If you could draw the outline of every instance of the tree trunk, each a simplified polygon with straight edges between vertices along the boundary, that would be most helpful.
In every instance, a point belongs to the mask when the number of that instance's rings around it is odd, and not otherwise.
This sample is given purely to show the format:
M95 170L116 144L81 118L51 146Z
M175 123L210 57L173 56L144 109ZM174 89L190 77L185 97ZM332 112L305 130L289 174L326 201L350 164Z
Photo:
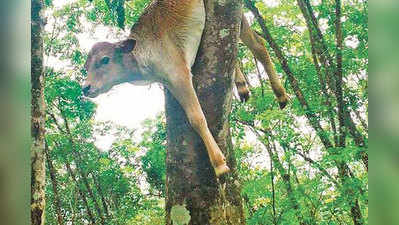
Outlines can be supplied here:
M273 218L273 224L276 225L278 224L277 219L276 207L275 188L274 177L274 173L273 160L270 160L270 172L271 178L272 194L272 202ZM270 159L270 156L269 157Z
M94 204L94 206L102 224L104 225L105 223L105 219L103 215L102 211L99 205L96 197L89 183L87 172L84 170L82 165L84 161L83 160L80 152L78 151L77 146L74 141L73 138L67 118L63 115L62 116L62 117L64 121L66 131L66 135L67 135L72 149L72 153L73 153L75 157L75 161L77 169L81 176L88 193ZM60 110L62 115L64 113ZM59 131L62 132L62 130Z
M336 64L334 63L332 58L329 53L328 48L309 1L297 0L298 5L305 19L310 35L312 49L315 49L325 69L328 87L333 91L336 97L338 109L338 118L340 125L340 137L338 145L343 145L345 141L346 131L347 127L350 135L354 138L356 145L364 149L360 153L364 166L368 172L368 153L366 152L367 146L363 136L357 129L348 109L347 104L344 99L342 90L343 86L342 79L343 74L342 65L342 52L343 46L342 25L340 19L337 18L341 18L341 5L340 1L336 2L336 21L335 19L337 49Z
M335 73L336 85L336 89L335 93L337 100L338 112L339 128L340 135L338 145L339 147L344 148L346 144L346 138L345 119L345 115L344 110L346 109L346 105L343 98L342 84L343 80L342 55L343 42L341 20L341 5L340 0L336 0L336 16L335 20L336 30L336 40L337 44L336 55L336 69Z
M268 133L264 138L254 127L251 127L252 130L256 135L261 144L265 147L269 155L270 160L272 161L280 175L282 179L286 189L288 198L290 201L294 210L296 211L296 216L300 225L305 225L309 223L306 223L303 217L303 213L300 209L300 207L297 199L294 192L291 184L291 180L289 172L287 172L279 158L276 151L276 147L271 136L272 134Z
M235 161L233 152L228 119L231 108L233 77L237 53L237 43L239 36L241 13L241 5L239 0L216 1L212 0L204 0L207 14L206 23L201 45L192 71L194 75L193 82L201 105L212 133L226 157L228 166L232 169L230 173L218 179L215 176L203 143L201 139L191 127L182 108L167 89L165 89L167 129L168 136L166 194L166 224L215 225L230 224L234 225L245 224L240 189L235 171Z
M31 92L32 96L31 103L31 134L33 142L31 148L31 225L40 225L44 224L45 196L45 156L44 151L45 145L44 140L45 112L45 108L43 92L44 88L43 59L43 41L42 37L43 21L40 13L43 5L41 0L32 0L31 3L31 70Z
M106 200L102 190L101 185L97 179L95 174L94 176L92 173L92 175L93 181L96 187L97 191L99 194L101 198L102 203L104 210L106 218L107 219L109 220L110 218L110 216Z
M45 152L47 163L53 190L54 196L54 204L56 211L58 224L61 225L65 224L64 223L63 216L61 212L61 201L59 197L58 188L58 183L56 177L56 172L54 167L52 161L48 147L47 143L45 143Z
M71 217L70 221L71 223L71 225L75 225L75 222L76 214L74 210L74 206L72 204L72 200L70 200ZM74 192L73 195L73 201L75 202L79 201L77 200L78 198L78 192ZM76 190L76 187L75 188Z
M88 203L87 198L84 192L80 186L75 174L72 169L69 162L67 161L66 160L65 164L68 172L72 179L75 183L79 194L86 208L89 219L93 225L96 224L96 221L90 208Z

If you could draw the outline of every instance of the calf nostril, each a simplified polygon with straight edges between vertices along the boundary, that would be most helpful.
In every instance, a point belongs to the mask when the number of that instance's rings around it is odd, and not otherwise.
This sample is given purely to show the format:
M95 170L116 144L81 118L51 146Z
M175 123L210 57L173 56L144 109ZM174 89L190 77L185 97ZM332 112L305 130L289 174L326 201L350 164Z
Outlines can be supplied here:
M82 90L83 94L86 96L87 96L89 91L91 87L91 85L86 85L88 86L84 86Z

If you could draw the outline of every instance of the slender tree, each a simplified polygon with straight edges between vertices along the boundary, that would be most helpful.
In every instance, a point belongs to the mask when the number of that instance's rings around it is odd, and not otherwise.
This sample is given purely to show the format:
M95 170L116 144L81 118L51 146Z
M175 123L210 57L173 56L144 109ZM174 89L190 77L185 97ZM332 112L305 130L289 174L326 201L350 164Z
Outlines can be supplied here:
M98 180L95 175L92 175L93 181L96 187L97 191L101 198L101 200L105 214L106 218L109 219L110 219L110 216L107 204L106 199L105 197L99 181Z
M47 162L48 170L49 172L52 185L52 187L54 195L54 203L56 211L58 224L61 225L65 225L61 209L62 205L61 206L61 201L58 189L59 185L57 179L56 170L54 167L53 163L47 143L45 143L45 153Z
M65 126L65 129L67 137L68 137L70 146L75 157L75 162L77 166L77 168L82 178L84 184L88 193L94 204L96 210L101 222L101 224L105 224L105 219L103 214L96 197L94 194L92 187L90 185L87 172L85 171L82 165L83 161L82 157L80 153L77 149L77 146L73 138L70 128L68 120L64 115L62 115ZM60 113L63 114L63 112Z
M270 132L267 132L263 137L255 128L251 127L253 131L256 135L258 139L263 145L266 149L269 155L269 157L275 166L281 177L284 183L287 193L289 199L291 203L292 207L296 212L296 215L298 220L301 225L305 225L307 224L304 219L299 204L292 187L290 175L284 167L277 154L275 144L272 140Z
M245 4L248 9L252 12L260 25L263 32L265 38L273 49L283 68L286 74L292 88L301 105L310 124L316 132L324 146L330 155L336 155L336 151L334 151L334 146L330 139L328 134L325 129L321 128L320 120L310 106L305 98L297 80L289 65L287 60L281 49L274 40L269 31L264 20L259 11L252 1L248 0L244 0ZM352 200L352 198L347 200L351 213L353 220L355 224L363 224L363 220L358 201L356 198ZM351 176L351 172L348 166L344 161L340 160L334 160L337 167L339 176L342 184L347 183ZM347 187L344 194L348 196L353 196L354 192L353 188ZM340 129L340 134L339 141L345 137L344 130ZM303 4L302 0L298 0L298 4L301 5ZM341 122L342 127L345 125ZM327 63L325 64L331 65L331 63ZM336 91L335 86L334 87L334 91ZM320 44L324 45L323 43Z
M96 224L96 220L92 211L90 207L85 193L81 187L80 188L80 184L76 176L76 175L72 169L70 163L66 161L65 164L68 172L75 184L82 201L86 209L89 219L93 225Z
M44 87L43 60L43 46L42 31L44 22L41 13L43 5L42 0L32 0L31 3L31 86L32 84L31 91L32 96L31 103L31 134L33 143L31 149L31 225L40 225L44 224L45 196L45 151L44 130L45 112L44 97L43 93Z
M336 47L336 58L335 63L329 52L324 36L321 31L319 24L315 16L311 5L308 0L297 0L298 5L305 19L309 32L314 62L320 61L323 66L325 72L325 76L328 85L321 83L325 93L329 89L334 96L337 103L337 112L339 124L339 137L334 138L337 146L344 146L347 132L352 136L357 146L363 149L360 153L364 165L367 171L368 169L368 155L365 149L367 146L363 136L356 127L347 104L343 95L343 91L344 85L342 81L343 77L343 64L342 66L343 58L342 54L343 46L343 41L342 24L341 19L342 15L341 2L336 0L335 11L335 17ZM330 102L327 102L330 108L329 111L335 111ZM318 69L318 64L315 64L317 71ZM328 96L326 101L329 101L329 96ZM333 128L335 129L335 125L333 124Z

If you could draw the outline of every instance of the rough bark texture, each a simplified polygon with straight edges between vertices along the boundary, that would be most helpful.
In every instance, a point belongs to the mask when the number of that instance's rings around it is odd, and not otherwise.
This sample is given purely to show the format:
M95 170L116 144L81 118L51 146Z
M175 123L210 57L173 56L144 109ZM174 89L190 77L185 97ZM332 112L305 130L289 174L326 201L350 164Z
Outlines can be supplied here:
M228 122L228 118L231 108L233 77L237 52L241 14L241 3L237 0L226 0L222 1L204 0L207 14L205 29L196 62L192 69L194 75L193 82L199 99L210 129L212 133L226 157L228 166L233 170L227 175L219 179L216 178L201 139L190 126L185 114L181 107L170 93L166 89L166 113L168 138L166 191L167 195L166 206L166 224L219 225L229 224L234 225L245 224L239 185L236 179L234 158Z
M44 87L43 66L43 42L41 34L42 34L43 22L40 14L42 7L42 0L32 0L31 5L31 55L31 92L32 96L31 103L31 134L32 138L31 155L31 225L40 225L44 224L45 194L45 156L44 151L45 147L44 138L44 129L45 115L43 91Z

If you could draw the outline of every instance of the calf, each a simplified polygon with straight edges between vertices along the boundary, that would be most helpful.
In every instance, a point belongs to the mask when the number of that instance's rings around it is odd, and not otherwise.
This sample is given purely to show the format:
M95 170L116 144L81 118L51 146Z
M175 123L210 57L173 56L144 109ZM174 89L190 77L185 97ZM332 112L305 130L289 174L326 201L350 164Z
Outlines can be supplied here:
M183 108L192 127L201 137L206 147L212 165L217 177L229 171L225 158L208 128L207 123L192 84L191 66L194 64L205 23L205 10L203 0L154 0L146 9L138 21L132 28L129 37L125 40L115 43L101 42L94 45L89 53L85 66L88 75L83 87L84 96L94 97L109 90L115 85L125 82L137 84L156 82L162 83L173 95ZM241 33L241 38L249 47L252 52L267 52L262 43L254 37L254 33ZM244 77L237 66L235 80L239 94L242 101L248 100L249 92ZM280 103L286 101L286 94L278 79L273 79L272 85L280 87L272 89L280 91L277 96ZM242 31L252 32L243 20ZM260 59L268 65L272 64L270 58ZM269 77L277 75L268 73Z

